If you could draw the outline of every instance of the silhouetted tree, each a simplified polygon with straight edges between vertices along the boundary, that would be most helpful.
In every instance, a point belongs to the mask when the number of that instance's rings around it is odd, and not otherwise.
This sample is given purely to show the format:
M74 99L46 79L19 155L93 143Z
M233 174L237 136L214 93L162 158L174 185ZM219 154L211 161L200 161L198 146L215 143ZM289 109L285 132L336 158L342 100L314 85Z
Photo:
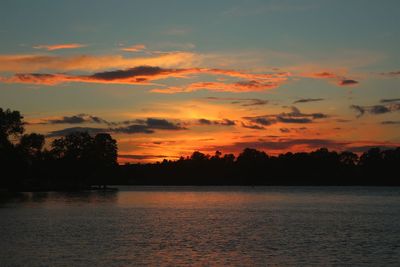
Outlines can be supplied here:
M5 187L13 187L17 186L18 181L21 180L21 173L23 170L20 165L20 161L19 156L15 148L14 144L18 139L20 135L24 132L24 129L22 120L23 118L18 111L12 111L9 109L4 110L0 107L0 167L2 174L0 180L0 186Z
M76 132L54 140L51 146L52 147L51 152L58 161L58 165L65 170L64 174L68 174L72 184L69 186L82 187L92 184L101 184L105 188L107 181L107 175L113 175L109 172L117 165L117 148L116 141L108 134L104 133L100 133L93 137L86 132Z

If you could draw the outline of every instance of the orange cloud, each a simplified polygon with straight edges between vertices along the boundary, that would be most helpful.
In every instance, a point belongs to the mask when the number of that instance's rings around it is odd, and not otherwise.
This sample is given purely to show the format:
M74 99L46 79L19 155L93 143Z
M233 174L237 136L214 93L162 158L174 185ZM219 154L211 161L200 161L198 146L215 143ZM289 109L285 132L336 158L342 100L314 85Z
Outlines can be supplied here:
M137 44L129 47L125 47L121 48L122 51L129 52L138 52L142 51L146 49L146 46L143 44Z
M108 71L95 73L91 75L44 74L40 73L24 73L16 74L9 78L2 78L0 81L11 83L28 83L50 85L71 82L101 83L118 84L144 84L149 85L149 81L164 79L173 77L178 78L187 78L188 75L199 74L226 75L236 77L254 78L251 80L245 80L229 84L220 82L203 82L193 83L185 87L172 87L164 89L154 89L153 92L171 93L182 92L189 92L204 89L217 91L234 92L261 91L278 87L283 82L287 80L283 73L271 74L253 74L230 70L210 69L193 68L183 69L171 69L158 67L144 66L140 66L123 70Z
M300 76L303 77L311 78L324 79L334 79L338 78L338 75L335 73L327 71L323 71L321 72L317 72L301 73Z
M328 79L336 81L336 85L341 86L355 86L359 84L359 81L357 81L353 79L349 79L344 76L345 72L337 73L329 71L323 71L319 72L312 72L300 73L299 76L302 77L317 79Z
M65 44L44 45L38 45L33 47L33 48L38 49L44 49L50 51L58 50L63 49L74 49L83 47L87 46L87 45L76 43L67 43Z
M92 71L108 69L116 69L129 68L133 66L144 66L142 65L157 66L167 68L172 67L189 68L198 64L201 60L201 56L193 53L185 52L172 52L165 54L160 54L144 57L126 57L119 55L110 55L94 56L90 55L68 56L33 55L0 55L0 72L34 72L43 70L64 71Z
M186 73L190 73L190 70L180 69L164 69L157 67L141 66L125 70L109 71L96 73L92 75L80 75L50 74L31 73L27 74L17 74L10 78L3 79L3 81L11 83L27 83L49 85L53 85L62 83L73 82L98 83L121 84L149 84L149 81L168 78L171 77L184 77Z

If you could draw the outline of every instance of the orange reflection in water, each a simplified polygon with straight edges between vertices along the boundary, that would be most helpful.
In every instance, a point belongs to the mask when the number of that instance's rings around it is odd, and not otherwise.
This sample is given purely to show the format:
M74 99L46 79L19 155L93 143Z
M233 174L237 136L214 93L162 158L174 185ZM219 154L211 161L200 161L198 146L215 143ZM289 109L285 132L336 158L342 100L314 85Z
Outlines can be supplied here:
M217 192L211 188L205 187L196 188L192 187L150 187L140 187L136 192L128 191L120 191L118 195L118 205L149 207L168 208L206 208L215 207L215 208L231 206L244 206L257 203L263 203L267 202L274 203L285 201L289 201L288 195L272 192L267 194L263 191L249 187L245 192L242 187L240 191L235 191L235 187L219 188Z

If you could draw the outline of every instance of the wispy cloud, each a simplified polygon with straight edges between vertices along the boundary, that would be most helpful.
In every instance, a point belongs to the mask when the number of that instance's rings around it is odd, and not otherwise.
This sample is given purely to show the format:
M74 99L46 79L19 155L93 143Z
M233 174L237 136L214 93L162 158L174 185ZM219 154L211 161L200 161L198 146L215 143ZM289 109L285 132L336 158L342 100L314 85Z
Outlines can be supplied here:
M239 81L234 83L212 82L202 82L192 83L188 85L182 86L175 86L164 88L159 88L150 90L153 92L171 94L178 93L182 93L193 92L201 90L207 90L219 92L237 92L235 93L244 92L248 92L263 91L277 88L282 83L288 79L280 77L278 78L271 78L265 81L249 80Z
M167 35L171 35L175 36L184 35L191 32L192 31L191 28L184 26L173 26L166 29L165 29L163 33Z
M191 75L207 74L219 76L227 76L239 78L245 77L248 78L253 78L253 80L240 80L234 83L214 82L202 82L192 83L188 85L179 87L172 87L153 89L152 92L167 93L190 92L206 89L207 90L230 92L240 92L261 91L275 88L288 79L281 73L254 74L230 70L196 68L180 69L176 69L146 66L141 66L127 69L99 72L89 75L46 74L40 73L25 73L16 74L9 78L2 78L1 81L11 83L26 83L50 85L72 82L95 83L126 84L143 84L148 85L151 81L170 78L186 78ZM261 104L253 102L253 104Z
M276 13L277 12L294 12L292 11L298 12L310 10L318 7L316 2L310 1L304 1L300 2L292 1L284 1L271 1L261 4L255 5L251 5L249 2L247 5L239 6L235 6L223 11L222 15L227 16L252 16L266 14L272 12Z
M383 76L394 77L400 76L400 71L393 71L389 72L384 72L378 73Z
M88 45L77 43L66 43L64 44L43 45L37 45L32 48L39 49L43 49L49 51L59 50L64 49L75 49L85 47Z
M140 52L146 49L146 45L142 44L136 44L128 47L124 47L120 49L123 51L128 52Z
M205 100L210 101L229 101L231 105L232 104L238 104L242 106L258 106L265 105L269 103L269 100L264 99L252 98L239 98L229 97L224 98L220 97L206 97Z

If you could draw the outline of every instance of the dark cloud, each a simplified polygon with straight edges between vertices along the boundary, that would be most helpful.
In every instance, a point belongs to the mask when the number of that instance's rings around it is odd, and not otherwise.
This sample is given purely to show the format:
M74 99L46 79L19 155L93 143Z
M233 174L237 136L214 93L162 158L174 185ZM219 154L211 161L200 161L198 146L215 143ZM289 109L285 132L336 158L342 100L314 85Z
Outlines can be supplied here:
M391 111L390 108L382 105L374 105L376 106L371 106L369 110L370 113L373 114L380 114L387 113Z
M101 72L88 76L88 77L92 78L96 80L105 80L109 81L116 80L131 78L133 78L137 76L153 76L166 73L170 71L170 70L163 69L159 67L145 66L140 66L136 67L124 70L120 70Z
M215 125L228 126L232 126L236 125L235 121L227 119L217 120L210 120L202 118L198 120L198 123L204 125Z
M116 133L132 134L141 133L149 134L154 133L154 130L150 129L149 128L147 125L134 124L128 126L115 128L109 129Z
M383 103L399 102L400 102L400 98L395 98L393 99L381 99L380 102Z
M359 82L355 80L349 79L344 79L338 82L340 83L337 83L341 86L346 86L357 85Z
M186 129L179 124L175 124L175 123L162 119L148 118L146 121L146 126L151 129L170 130L181 130Z
M206 125L211 125L212 123L212 121L210 120L204 119L200 119L197 121L201 124Z
M94 116L86 114L77 114L79 115L68 116L64 116L58 119L52 119L46 120L39 124L74 124L93 123L104 123L108 124L109 123L105 120L96 116Z
M106 122L107 125L112 125L114 127L104 128L77 127L63 129L50 132L47 136L63 136L75 132L87 132L91 134L95 134L101 132L132 134L142 133L147 134L151 134L155 132L155 130L168 130L172 131L185 130L188 128L183 127L178 123L171 122L164 119L148 118L145 120L138 120L118 122ZM124 125L119 127L115 127L116 125ZM96 118L101 119L97 117L93 117Z
M143 133L150 134L155 132L155 130L185 130L186 128L181 126L179 123L174 123L164 119L150 118L145 119L147 120L136 120L136 122L141 124L134 124L116 128L112 128L111 130L115 132L131 134L138 133Z
M313 102L322 101L325 99L323 98L303 98L305 99L300 99L293 102L293 104L300 103L304 103Z
M278 114L273 114L251 117L244 117L243 119L247 120L253 123L258 125L267 126L278 123L278 122L283 123L310 123L314 122L314 120L326 118L329 116L323 113L303 113L296 107L292 106L290 112L285 112Z
M290 133L290 129L286 128L280 128L279 130L283 133Z
M290 117L280 116L281 115L277 116L277 121L284 123L312 123L313 121L312 119L308 118L298 118Z
M357 112L357 117L360 117L367 113L371 114L372 115L376 115L388 113L398 111L400 110L400 103L392 103L394 104L383 105L363 106L356 105L352 105L349 107Z
M86 132L90 134L96 134L100 133L109 132L109 129L101 128L82 127L70 127L72 128L67 128L59 130L49 132L47 135L47 137L58 137L67 135L72 133L81 132Z

